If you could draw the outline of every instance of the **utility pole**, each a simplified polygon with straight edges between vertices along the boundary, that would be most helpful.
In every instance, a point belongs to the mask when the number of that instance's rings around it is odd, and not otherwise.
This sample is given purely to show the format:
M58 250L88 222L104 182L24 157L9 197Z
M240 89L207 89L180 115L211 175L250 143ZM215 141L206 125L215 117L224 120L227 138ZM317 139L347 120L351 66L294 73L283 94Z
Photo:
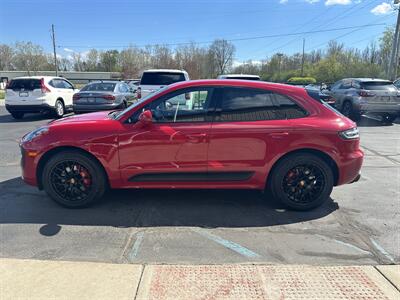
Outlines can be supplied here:
M397 21L395 33L393 38L391 55L389 65L388 72L388 76L390 80L395 80L397 75L397 69L399 60L400 44L400 8L397 8ZM399 4L400 2L399 0L394 0L394 4Z
M56 50L55 35L54 24L52 24L52 35L53 49L54 55L55 71L55 75L58 76L58 68L57 59Z
M283 55L283 53L277 53L278 59L279 57L278 64L278 75L280 81L281 67L281 62Z
M303 38L303 47L302 56L301 71L301 77L305 76L304 75L304 71L305 55L305 38Z

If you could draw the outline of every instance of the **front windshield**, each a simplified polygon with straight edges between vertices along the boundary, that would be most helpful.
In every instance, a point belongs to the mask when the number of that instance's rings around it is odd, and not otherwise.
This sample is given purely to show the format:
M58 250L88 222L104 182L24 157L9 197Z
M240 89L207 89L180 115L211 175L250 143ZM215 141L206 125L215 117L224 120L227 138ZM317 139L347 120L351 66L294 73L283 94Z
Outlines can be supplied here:
M113 116L114 119L117 119L126 113L128 113L133 110L142 103L146 101L152 97L163 92L164 91L169 87L167 86L164 87L158 90L154 91L150 93L146 96L140 99L136 102L131 105L125 109L121 111L116 112Z

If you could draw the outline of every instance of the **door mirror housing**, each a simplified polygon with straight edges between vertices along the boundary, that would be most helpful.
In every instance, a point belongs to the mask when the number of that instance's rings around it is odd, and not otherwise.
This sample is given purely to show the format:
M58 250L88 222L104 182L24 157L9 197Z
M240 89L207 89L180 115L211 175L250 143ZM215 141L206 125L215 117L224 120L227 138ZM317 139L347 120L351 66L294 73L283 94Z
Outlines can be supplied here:
M152 112L149 110L144 110L139 116L139 123L143 126L149 126L151 125L153 121Z

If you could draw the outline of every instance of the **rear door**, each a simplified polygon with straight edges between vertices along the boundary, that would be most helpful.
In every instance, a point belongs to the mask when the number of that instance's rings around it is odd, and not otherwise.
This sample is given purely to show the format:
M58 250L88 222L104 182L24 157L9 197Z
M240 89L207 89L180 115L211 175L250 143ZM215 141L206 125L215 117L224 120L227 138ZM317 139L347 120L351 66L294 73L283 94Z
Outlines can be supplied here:
M6 98L8 104L13 105L39 105L43 103L40 79L26 78L22 79L12 79L7 89L7 93Z
M63 83L61 83L63 86L62 92L63 94L63 98L66 106L72 106L73 102L73 98L72 100L73 95L75 92L75 90L72 84L69 82L65 80L59 80Z
M304 116L306 114L296 104L285 96L267 90L238 87L225 87L218 90L217 97L219 101L215 114L215 118L212 125L208 155L208 169L210 173L225 174L225 182L215 183L223 187L227 184L239 185L249 188L264 188L266 173L271 161L281 150L289 147L292 131L291 118ZM276 103L281 97L285 102L281 106Z

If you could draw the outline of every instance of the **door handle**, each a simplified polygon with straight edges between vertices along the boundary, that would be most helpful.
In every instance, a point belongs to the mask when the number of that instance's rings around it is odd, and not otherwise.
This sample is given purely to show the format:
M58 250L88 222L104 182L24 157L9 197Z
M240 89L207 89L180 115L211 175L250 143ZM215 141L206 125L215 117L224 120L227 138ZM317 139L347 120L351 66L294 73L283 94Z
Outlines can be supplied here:
M186 136L188 142L195 143L199 143L204 141L207 135L206 133L202 133L200 134L190 134Z
M277 139L279 139L289 136L289 132L274 132L276 133L271 133L271 137Z

